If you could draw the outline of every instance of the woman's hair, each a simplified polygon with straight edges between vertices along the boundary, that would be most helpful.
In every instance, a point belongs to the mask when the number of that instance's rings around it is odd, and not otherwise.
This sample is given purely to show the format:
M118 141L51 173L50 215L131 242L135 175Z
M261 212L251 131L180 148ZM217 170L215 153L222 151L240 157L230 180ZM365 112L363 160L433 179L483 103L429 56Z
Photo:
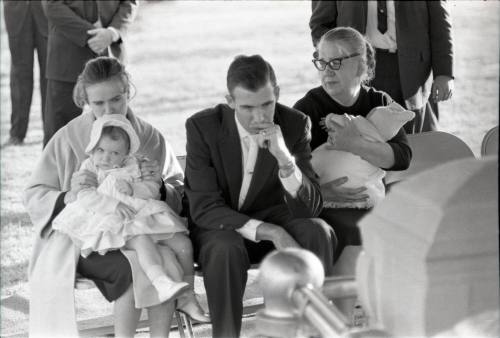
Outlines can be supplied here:
M130 92L130 87L132 86L129 73L125 70L125 66L116 59L111 57L102 57L98 57L88 61L85 66L81 74L78 76L76 84L73 90L73 100L76 105L81 108L88 102L86 88L90 85L103 82L111 79L116 78L123 83L123 84L128 95Z
M337 43L341 44L344 49L349 53L359 53L362 61L361 66L362 64L361 79L362 83L368 83L375 75L375 55L373 47L371 45L361 33L354 29L349 27L337 27L326 32L321 38L318 44L318 49L326 42Z
M271 65L259 55L246 56L244 55L238 55L230 65L227 74L227 89L231 95L235 87L240 86L248 90L256 91L265 85L269 81L275 89L277 86L276 76Z
M111 140L116 141L122 140L125 142L128 152L130 149L130 139L128 133L123 129L117 126L104 126L102 130L100 139L101 139L105 136L109 137Z

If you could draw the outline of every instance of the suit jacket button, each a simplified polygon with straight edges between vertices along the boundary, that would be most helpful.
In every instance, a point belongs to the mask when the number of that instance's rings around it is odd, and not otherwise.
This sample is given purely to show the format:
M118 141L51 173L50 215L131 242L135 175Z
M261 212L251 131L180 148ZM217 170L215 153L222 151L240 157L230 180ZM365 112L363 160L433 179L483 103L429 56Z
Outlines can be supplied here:
M224 229L224 225L222 224L220 224L219 228L222 229Z

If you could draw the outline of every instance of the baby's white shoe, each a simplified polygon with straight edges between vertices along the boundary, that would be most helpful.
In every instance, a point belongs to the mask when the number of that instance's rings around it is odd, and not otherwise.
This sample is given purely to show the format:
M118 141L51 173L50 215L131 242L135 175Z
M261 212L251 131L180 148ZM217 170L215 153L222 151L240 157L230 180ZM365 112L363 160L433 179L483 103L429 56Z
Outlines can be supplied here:
M155 279L152 283L155 288L156 288L160 302L162 303L166 301L171 300L176 298L190 288L189 284L185 282L176 282L172 280L165 276L160 276Z

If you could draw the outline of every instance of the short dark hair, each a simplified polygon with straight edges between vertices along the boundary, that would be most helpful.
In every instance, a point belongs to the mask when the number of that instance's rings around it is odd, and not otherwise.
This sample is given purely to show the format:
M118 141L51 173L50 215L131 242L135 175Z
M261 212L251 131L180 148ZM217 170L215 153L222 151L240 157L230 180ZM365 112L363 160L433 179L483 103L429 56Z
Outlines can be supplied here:
M277 86L276 76L271 65L259 55L246 56L244 55L238 55L230 65L227 74L227 89L231 95L235 87L240 86L248 90L255 91L266 85L268 80L275 89Z
M130 150L130 138L128 134L123 128L116 126L104 126L102 130L100 139L104 136L110 137L109 138L114 141L123 140L124 140L126 144L127 149Z

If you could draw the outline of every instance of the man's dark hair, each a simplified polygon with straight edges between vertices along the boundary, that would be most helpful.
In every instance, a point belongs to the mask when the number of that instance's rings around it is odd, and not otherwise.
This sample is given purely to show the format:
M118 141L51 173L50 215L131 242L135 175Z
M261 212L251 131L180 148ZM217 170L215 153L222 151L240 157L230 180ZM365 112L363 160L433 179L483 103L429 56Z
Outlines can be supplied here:
M269 80L274 89L277 87L276 77L272 66L259 55L246 56L244 55L238 55L233 61L229 67L227 74L227 89L231 95L235 87L240 86L248 90L256 91L265 85Z

